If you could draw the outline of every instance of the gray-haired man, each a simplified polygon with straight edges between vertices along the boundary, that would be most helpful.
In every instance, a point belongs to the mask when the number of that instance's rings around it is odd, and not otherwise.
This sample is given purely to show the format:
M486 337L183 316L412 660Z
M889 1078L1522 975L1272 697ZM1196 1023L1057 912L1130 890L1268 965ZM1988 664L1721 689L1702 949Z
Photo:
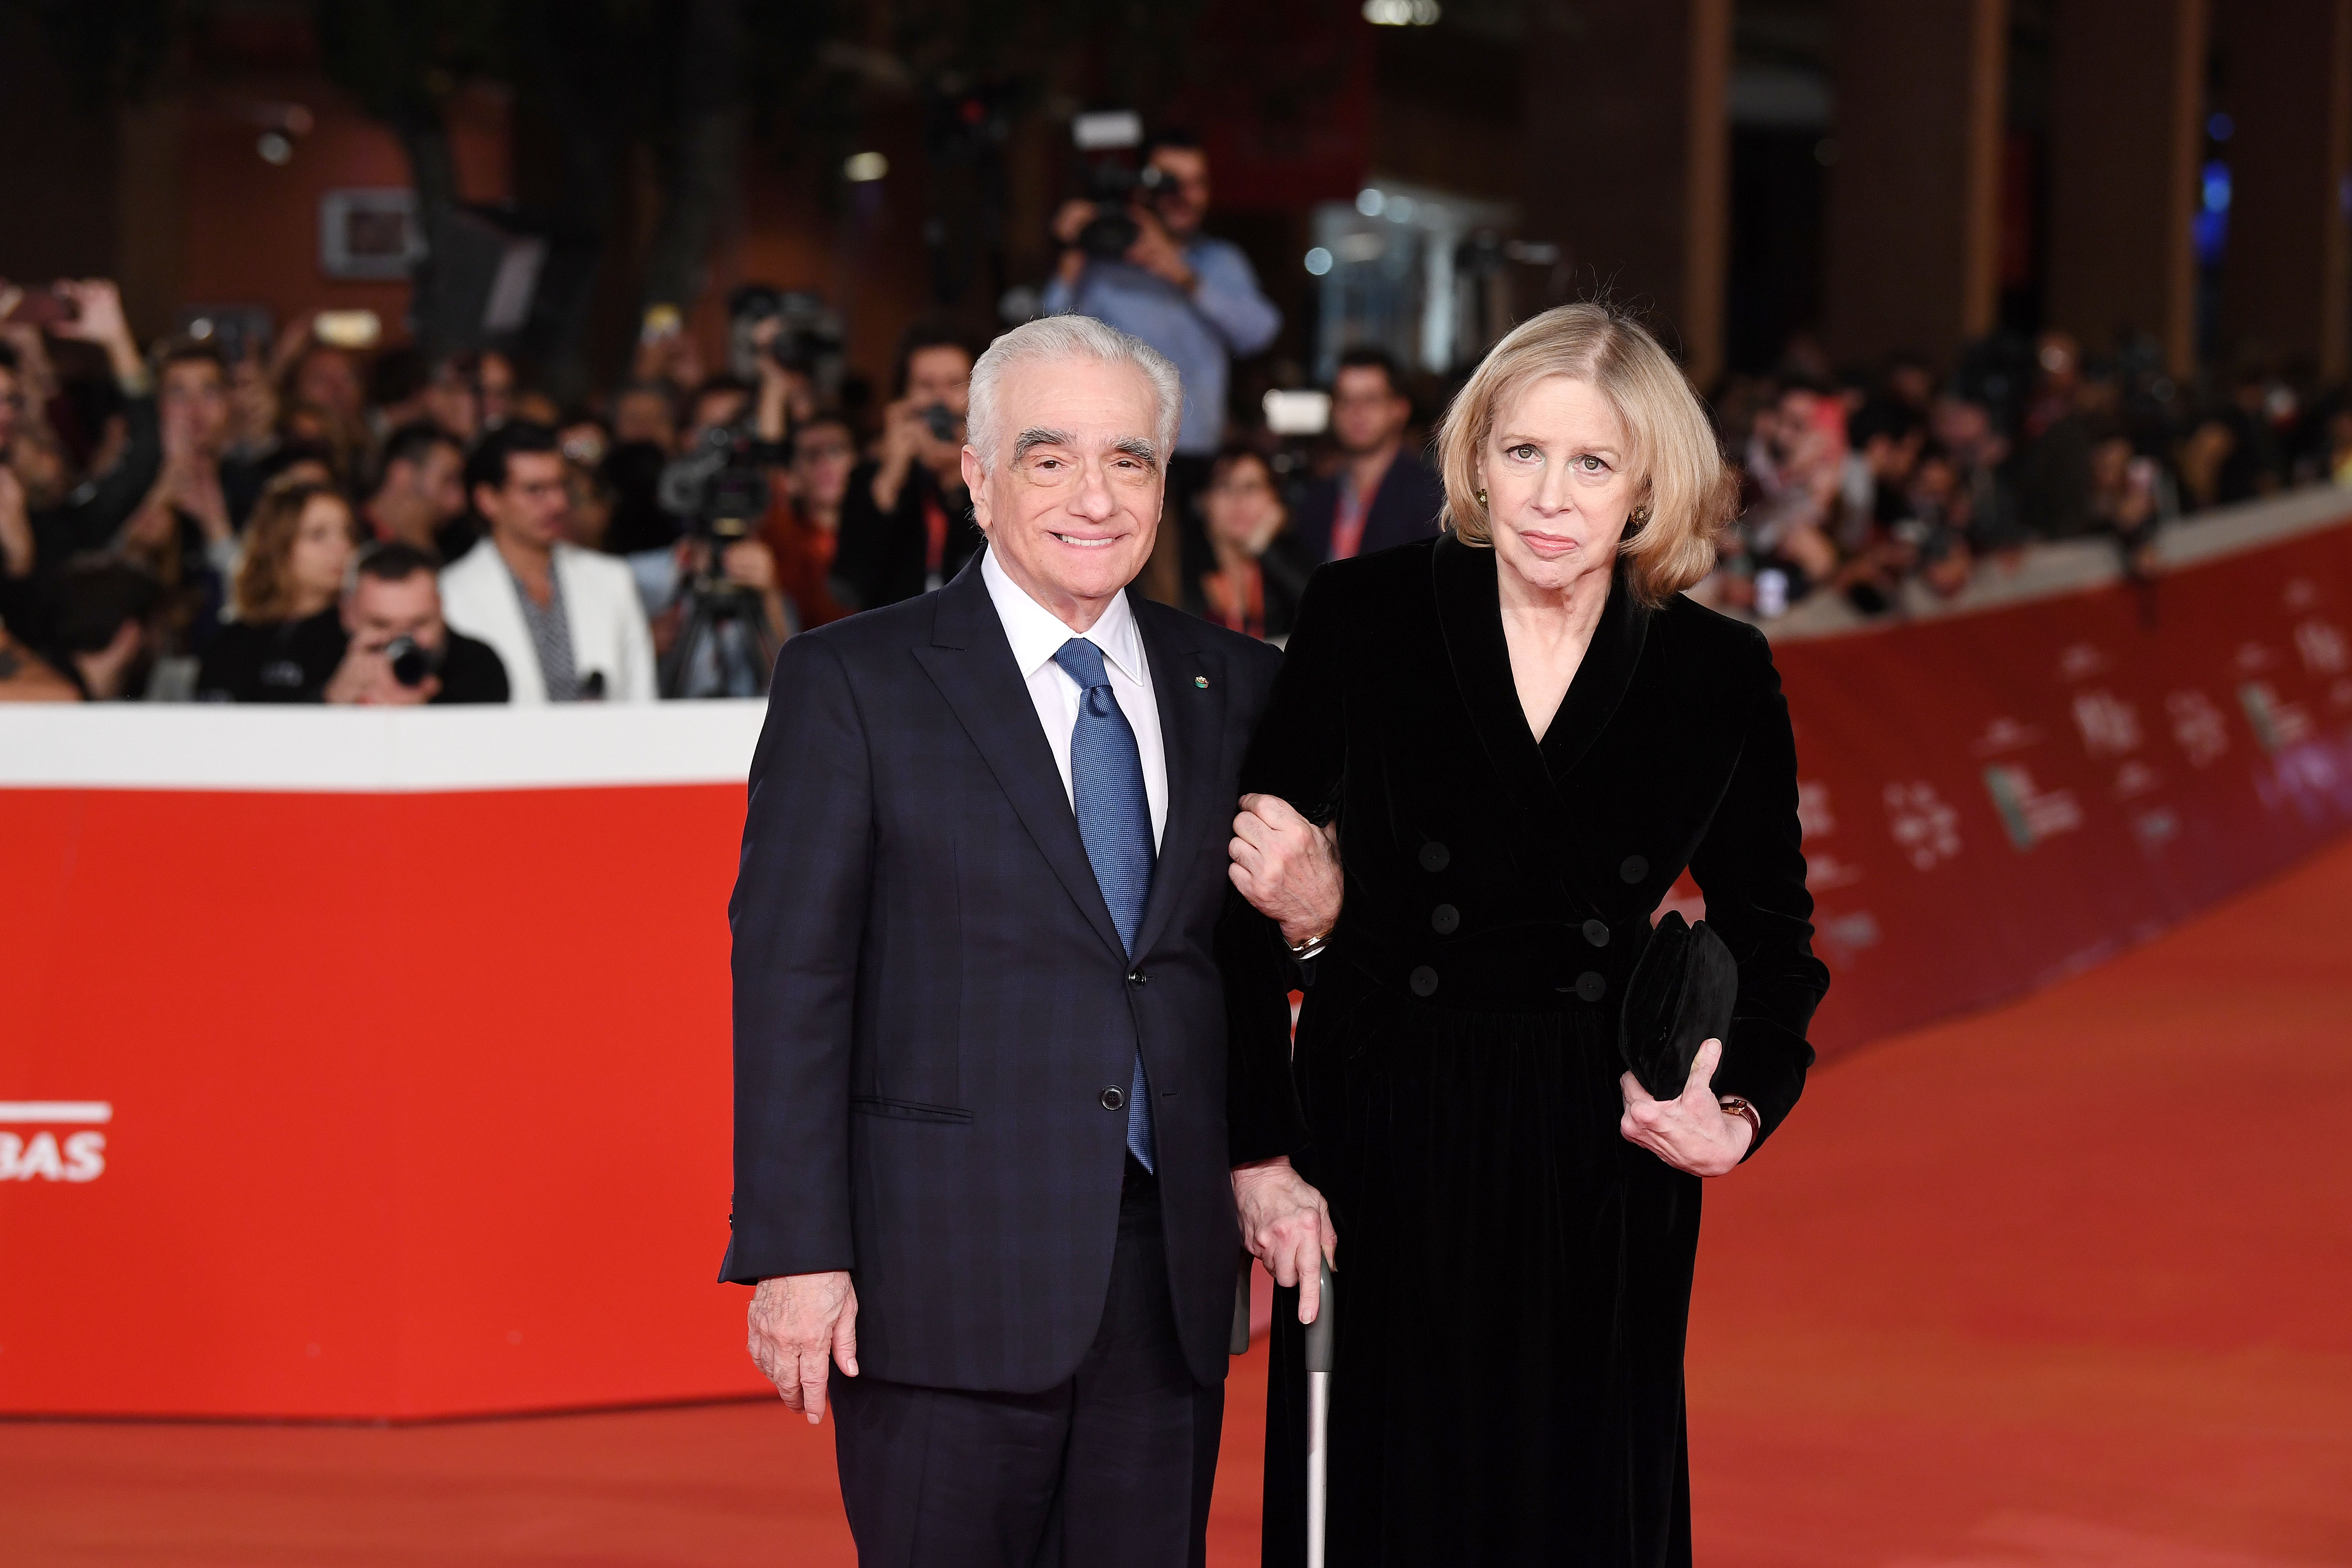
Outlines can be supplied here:
M1240 756L1278 662L1270 648L1145 600L1128 587L1150 554L1182 401L1173 369L1155 351L1094 321L1062 316L1002 337L973 367L964 471L989 548L940 591L826 626L785 645L753 771L733 921L737 1091L733 1237L722 1278L754 1284L751 1352L790 1405L816 1419L831 1396L844 1500L864 1563L1144 1568L1201 1563L1218 1437L1237 1233L1224 1126L1227 1007L1214 954Z

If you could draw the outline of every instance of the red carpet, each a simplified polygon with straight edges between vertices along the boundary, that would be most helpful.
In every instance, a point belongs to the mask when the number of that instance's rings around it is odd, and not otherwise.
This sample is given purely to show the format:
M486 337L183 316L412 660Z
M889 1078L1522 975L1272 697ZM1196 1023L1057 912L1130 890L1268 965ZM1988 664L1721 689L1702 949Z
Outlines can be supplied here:
M1711 1187L1689 1361L1698 1558L1719 1568L2298 1568L2352 1563L2352 844L2127 957L2019 1005L1885 1043L1821 1071L1794 1122L1756 1164ZM47 1564L835 1564L853 1561L830 1481L830 1439L767 1405L390 1429L0 1423L0 1561ZM1235 1368L1212 1562L1254 1563L1263 1357ZM155 1334L125 1356L171 1356L171 1303L155 1302Z

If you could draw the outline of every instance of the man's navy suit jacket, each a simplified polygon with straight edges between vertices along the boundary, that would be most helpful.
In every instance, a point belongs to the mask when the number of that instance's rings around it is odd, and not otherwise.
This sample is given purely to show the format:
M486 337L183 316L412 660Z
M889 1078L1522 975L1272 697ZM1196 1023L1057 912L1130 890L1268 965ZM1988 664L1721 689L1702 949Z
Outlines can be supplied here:
M1127 1112L1103 1104L1107 1089L1127 1089L1139 1046L1153 1095L1158 1175L1178 1331L1192 1374L1205 1384L1223 1377L1239 1235L1229 1180L1226 1121L1227 1002L1215 955L1240 760L1280 659L1272 647L1133 595L1166 748L1169 806L1137 952L1127 954L1093 876L1065 787L975 559L941 591L825 626L784 645L754 762L731 921L736 1089L732 1238L721 1273L730 1281L847 1268L857 1290L859 1361L865 1375L934 1387L1034 1393L1068 1379L1092 1341L1107 1298L1124 1173Z

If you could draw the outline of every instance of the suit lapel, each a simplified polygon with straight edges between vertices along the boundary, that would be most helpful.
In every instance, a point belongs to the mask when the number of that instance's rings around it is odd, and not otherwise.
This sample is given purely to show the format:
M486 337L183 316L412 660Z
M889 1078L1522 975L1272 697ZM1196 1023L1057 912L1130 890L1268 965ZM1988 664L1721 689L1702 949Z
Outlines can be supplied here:
M1160 721L1167 774L1168 804L1154 879L1139 935L1137 953L1146 952L1171 919L1173 907L1186 895L1181 868L1191 864L1207 834L1231 820L1233 800L1218 798L1217 782L1223 772L1227 684L1223 656L1199 646L1188 636L1186 616L1130 592L1130 601L1147 657Z
M913 651L990 768L1024 826L1071 897L1114 952L1124 955L1126 950L1097 885L1048 742L981 574L977 554L938 595L932 642Z
M1576 861L1570 844L1565 807L1518 700L1501 620L1496 561L1491 549L1467 545L1450 534L1439 541L1433 556L1433 572L1439 621L1459 693L1482 745L1503 784L1505 795L1521 817L1528 840L1553 871L1570 901L1599 912L1583 890L1583 879L1570 873Z

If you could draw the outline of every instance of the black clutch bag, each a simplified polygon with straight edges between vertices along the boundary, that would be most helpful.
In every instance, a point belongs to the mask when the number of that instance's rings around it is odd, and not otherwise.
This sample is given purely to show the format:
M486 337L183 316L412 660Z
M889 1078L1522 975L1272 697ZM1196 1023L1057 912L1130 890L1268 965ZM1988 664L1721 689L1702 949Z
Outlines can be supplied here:
M1658 922L1629 983L1621 1016L1620 1047L1624 1063L1653 1099L1677 1099L1686 1086L1695 1055L1706 1038L1727 1038L1738 994L1738 966L1726 943L1703 921L1693 927L1679 912L1670 911Z

